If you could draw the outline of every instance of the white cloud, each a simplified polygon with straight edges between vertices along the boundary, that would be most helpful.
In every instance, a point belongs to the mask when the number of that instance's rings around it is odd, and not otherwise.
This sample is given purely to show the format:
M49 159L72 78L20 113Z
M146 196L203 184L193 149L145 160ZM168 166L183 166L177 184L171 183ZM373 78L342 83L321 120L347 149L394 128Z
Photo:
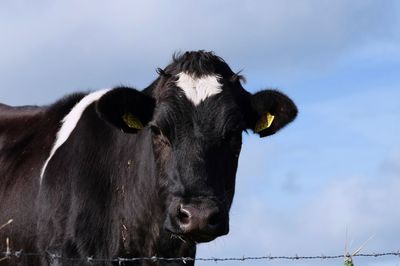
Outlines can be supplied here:
M0 40L2 44L0 51L0 80L2 97L14 103L27 103L27 99L21 99L14 91L22 92L30 100L44 102L77 88L100 88L122 83L144 86L154 78L154 68L168 64L172 52L177 50L198 49L214 50L232 64L235 70L245 69L250 81L249 86L253 86L252 80L258 79L262 83L267 82L271 75L301 76L304 71L315 73L329 68L353 49L365 46L374 47L374 43L396 45L392 42L398 39L395 1L378 2L374 1L273 1L209 1L201 2L179 1L148 1L139 3L130 1L74 1L36 1L34 5L27 1L10 1L0 3ZM43 97L43 91L50 96Z

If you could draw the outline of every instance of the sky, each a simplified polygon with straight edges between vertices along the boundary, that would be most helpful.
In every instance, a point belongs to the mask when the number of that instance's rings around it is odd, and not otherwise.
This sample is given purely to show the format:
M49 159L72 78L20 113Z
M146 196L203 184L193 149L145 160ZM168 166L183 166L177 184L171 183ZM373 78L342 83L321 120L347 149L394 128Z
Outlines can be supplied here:
M277 255L343 255L346 243L350 252L354 251L367 239L374 236L363 248L362 252L377 252L396 251L400 249L400 214L398 206L400 195L400 1L344 0L329 1L325 0L271 1L262 0L220 1L125 1L87 0L53 1L2 0L0 6L0 102L15 105L48 104L71 92L93 90L124 84L142 89L156 77L155 69L169 64L173 52L204 49L214 51L228 63L235 72L241 70L247 79L246 89L252 92L267 88L278 88L292 98L299 108L299 115L295 122L273 136L261 139L252 133L244 134L243 146L238 169L236 193L230 219L231 229L229 235L198 247L198 257L231 257ZM343 261L278 261L217 263L223 265L341 265ZM355 265L375 266L400 265L400 258L355 258ZM215 263L199 262L195 265L215 265Z

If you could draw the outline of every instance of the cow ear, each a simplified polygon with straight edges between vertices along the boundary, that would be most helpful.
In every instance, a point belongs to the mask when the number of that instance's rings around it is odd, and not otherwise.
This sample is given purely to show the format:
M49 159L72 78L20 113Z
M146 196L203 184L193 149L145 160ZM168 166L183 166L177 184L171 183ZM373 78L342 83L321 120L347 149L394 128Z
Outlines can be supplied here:
M116 88L108 92L97 101L97 111L101 118L125 132L132 133L136 133L146 125L152 118L155 105L155 100L151 97L134 89L119 87L121 88Z
M256 93L250 96L250 109L247 117L248 127L258 134L262 137L268 136L273 134L294 120L297 115L297 108L291 99L279 91L273 90L265 90Z

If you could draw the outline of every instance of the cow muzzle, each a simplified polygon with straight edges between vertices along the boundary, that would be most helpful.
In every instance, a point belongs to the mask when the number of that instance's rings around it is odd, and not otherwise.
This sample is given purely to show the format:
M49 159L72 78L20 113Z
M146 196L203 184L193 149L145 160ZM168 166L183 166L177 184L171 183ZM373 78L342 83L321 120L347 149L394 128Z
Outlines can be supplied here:
M175 200L171 203L165 223L165 228L174 235L176 235L188 240L191 240L195 242L207 242L212 240L219 236L227 234L229 230L228 214L215 201L207 199L196 199L192 200Z

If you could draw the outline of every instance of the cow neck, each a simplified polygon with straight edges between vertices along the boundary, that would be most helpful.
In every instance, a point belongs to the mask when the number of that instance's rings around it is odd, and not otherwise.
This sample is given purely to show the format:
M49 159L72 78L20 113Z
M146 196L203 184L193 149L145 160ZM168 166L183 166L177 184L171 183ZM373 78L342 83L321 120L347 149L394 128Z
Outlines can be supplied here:
M146 127L136 135L127 135L123 138L131 138L124 147L126 154L121 163L122 167L121 178L116 187L116 191L120 206L123 206L118 225L120 234L120 242L123 248L123 253L127 254L131 254L138 248L131 245L138 242L138 238L145 237L147 241L140 242L150 243L147 247L139 247L145 250L150 254L154 255L155 247L159 232L160 225L157 223L159 214L154 207L158 199L157 183L155 176L155 162L152 143L151 132ZM146 228L145 235L134 233L137 228Z

